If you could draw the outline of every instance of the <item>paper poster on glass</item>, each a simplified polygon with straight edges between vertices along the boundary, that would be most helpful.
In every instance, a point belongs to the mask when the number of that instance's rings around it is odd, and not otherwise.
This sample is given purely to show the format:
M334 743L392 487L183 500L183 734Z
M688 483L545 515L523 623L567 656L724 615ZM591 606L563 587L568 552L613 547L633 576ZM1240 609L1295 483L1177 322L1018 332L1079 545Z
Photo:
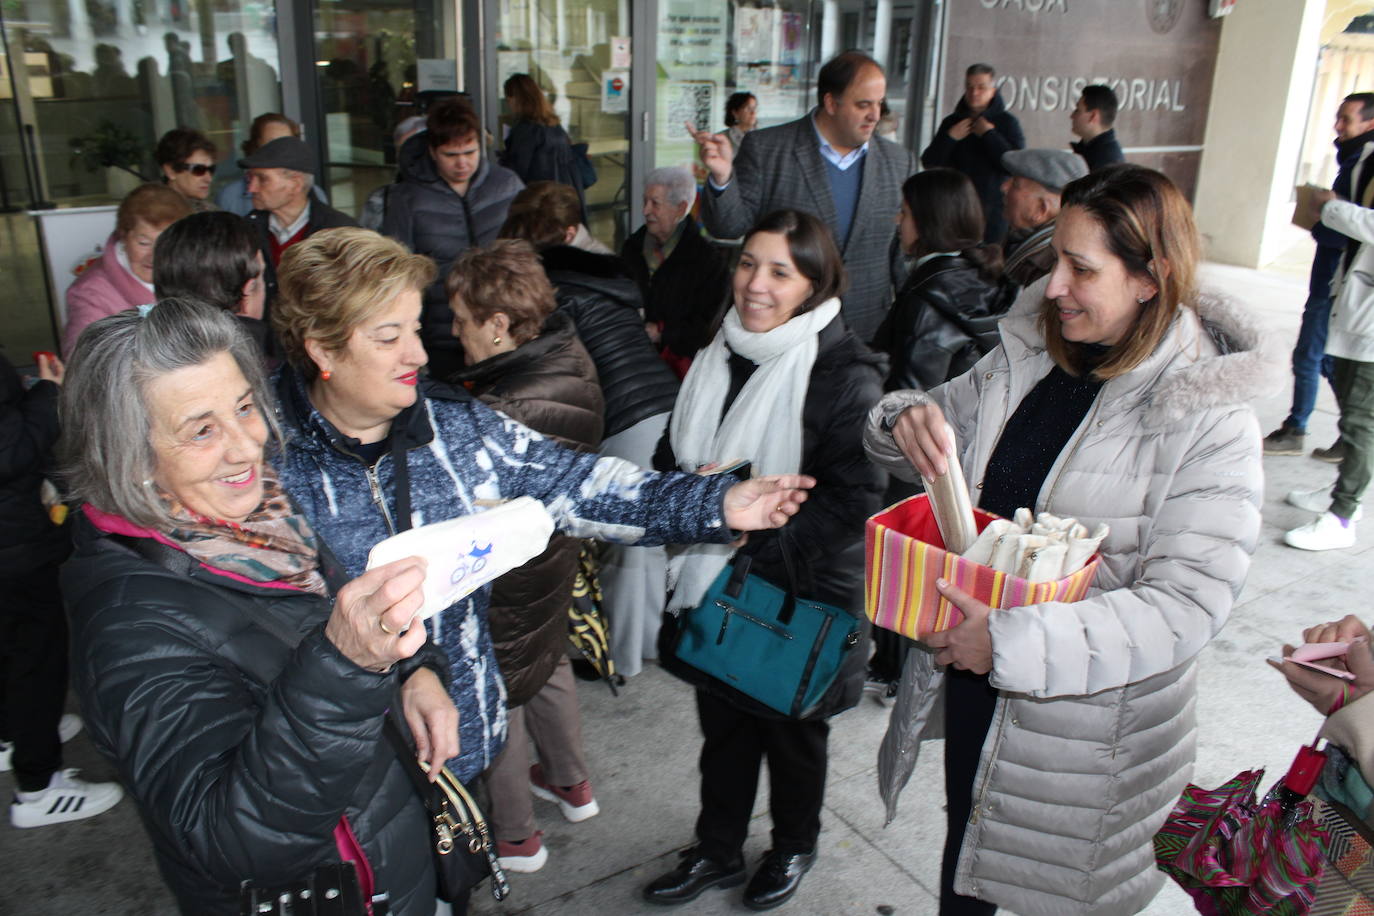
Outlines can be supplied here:
M629 70L608 70L603 72L602 79L601 110L606 113L623 113L628 111L629 91Z

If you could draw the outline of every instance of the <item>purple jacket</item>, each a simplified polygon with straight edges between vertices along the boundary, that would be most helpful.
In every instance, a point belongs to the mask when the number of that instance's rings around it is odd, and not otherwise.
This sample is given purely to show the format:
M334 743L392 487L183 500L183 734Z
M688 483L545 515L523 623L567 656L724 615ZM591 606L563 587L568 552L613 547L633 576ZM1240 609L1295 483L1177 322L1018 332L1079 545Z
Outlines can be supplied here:
M85 327L95 321L124 310L155 301L153 295L142 282L119 263L116 252L119 239L117 231L109 237L100 256L89 262L78 278L66 292L67 318L62 337L62 357L70 359L80 334Z

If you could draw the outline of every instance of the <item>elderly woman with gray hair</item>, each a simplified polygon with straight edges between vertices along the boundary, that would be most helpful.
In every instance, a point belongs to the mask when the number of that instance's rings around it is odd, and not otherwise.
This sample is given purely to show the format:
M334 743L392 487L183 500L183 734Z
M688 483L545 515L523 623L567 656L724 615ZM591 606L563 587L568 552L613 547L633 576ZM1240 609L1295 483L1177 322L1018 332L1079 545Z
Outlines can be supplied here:
M683 167L665 167L652 170L645 180L643 203L644 225L627 239L620 252L644 298L646 327L652 340L661 347L661 355L680 377L684 377L694 355L711 340L714 322L726 305L730 275L727 255L707 240L690 212L698 191L692 173Z
M95 322L82 336L67 372L61 403L62 451L69 481L84 506L75 523L76 552L62 572L71 623L74 679L92 739L115 764L139 807L164 878L186 914L237 914L240 883L277 885L300 879L329 862L354 862L364 896L390 894L390 913L418 916L434 913L436 888L425 807L382 729L389 709L397 709L420 738L420 753L434 766L457 753L456 713L443 685L445 659L419 626L405 628L422 602L423 561L403 559L348 580L265 460L265 446L277 428L257 349L228 312L192 301L167 299L142 315L132 310Z

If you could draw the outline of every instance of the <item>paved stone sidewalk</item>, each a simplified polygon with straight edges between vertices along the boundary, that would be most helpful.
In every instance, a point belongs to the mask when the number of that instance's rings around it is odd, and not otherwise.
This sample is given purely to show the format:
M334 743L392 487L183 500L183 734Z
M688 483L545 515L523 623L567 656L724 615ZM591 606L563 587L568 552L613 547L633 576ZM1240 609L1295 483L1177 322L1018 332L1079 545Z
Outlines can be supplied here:
M675 862L675 851L690 842L696 809L698 730L690 691L651 665L614 699L602 685L580 684L589 755L602 814L579 825L565 824L554 805L536 804L550 854L548 865L536 875L511 875L513 895L499 906L481 889L474 899L473 913L593 916L664 912L639 901L638 888ZM1262 661L1308 624L1367 609L1374 582L1374 522L1353 550L1311 554L1287 548L1278 541L1283 531L1307 520L1308 515L1281 502L1288 489L1316 487L1335 478L1332 466L1306 458L1267 458L1267 491L1262 538L1245 591L1228 625L1201 656L1197 782L1213 786L1242 769L1264 764L1273 779L1282 774L1298 745L1313 736L1320 721ZM875 754L886 723L886 710L869 699L835 720L820 859L796 899L780 911L798 914L893 914L933 916L943 829L940 746L932 743L920 761L895 822L884 830L875 785ZM3 916L45 916L58 913L173 914L133 807L126 801L108 814L76 825L19 831L0 820L0 874L7 876L0 906ZM1306 278L1210 265L1205 280L1249 303L1288 341L1295 335ZM694 914L744 913L739 889L708 893L679 911ZM1326 445L1335 438L1335 413L1329 390L1324 390L1311 428L1311 444ZM69 745L69 765L83 766L91 778L109 778L111 773L82 736ZM1145 912L1150 916L1180 916L1194 911L1183 893L1168 885ZM1278 425L1288 406L1286 393L1256 405L1264 433ZM760 806L746 848L751 865L767 846L768 819ZM0 774L0 793L12 790L10 774Z

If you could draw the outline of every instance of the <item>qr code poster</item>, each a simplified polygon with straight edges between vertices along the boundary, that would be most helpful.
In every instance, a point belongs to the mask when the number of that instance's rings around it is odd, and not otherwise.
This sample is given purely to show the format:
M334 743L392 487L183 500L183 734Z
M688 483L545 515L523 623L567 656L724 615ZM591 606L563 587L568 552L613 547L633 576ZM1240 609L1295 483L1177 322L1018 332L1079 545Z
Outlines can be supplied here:
M658 120L662 134L659 140L678 139L684 128L684 122L690 122L700 129L715 131L717 121L723 119L723 112L717 112L717 83L707 80L672 80L662 85L660 99L660 110L667 113Z

